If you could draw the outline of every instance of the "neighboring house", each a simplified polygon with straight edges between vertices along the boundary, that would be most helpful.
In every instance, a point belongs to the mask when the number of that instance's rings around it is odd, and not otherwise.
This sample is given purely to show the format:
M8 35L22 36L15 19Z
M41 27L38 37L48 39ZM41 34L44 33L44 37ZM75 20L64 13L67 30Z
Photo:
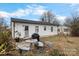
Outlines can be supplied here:
M57 35L58 33L58 29L62 30L57 26L59 25L55 25L47 22L36 21L28 20L13 18L11 18L12 34L12 38L20 37L21 38L27 38L32 37L30 36L34 33L38 33L41 37L44 36Z
M59 26L58 29L58 34L62 34L61 33L66 35L70 35L70 28L66 26Z

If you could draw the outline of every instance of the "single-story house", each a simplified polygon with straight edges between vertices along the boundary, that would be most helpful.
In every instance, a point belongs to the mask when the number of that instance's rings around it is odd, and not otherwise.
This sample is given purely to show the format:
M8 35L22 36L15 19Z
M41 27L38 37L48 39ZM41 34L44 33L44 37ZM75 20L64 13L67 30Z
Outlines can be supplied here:
M66 26L59 26L58 29L58 34L62 33L66 35L70 35L70 28Z
M21 38L27 38L32 37L30 36L34 33L38 33L41 37L43 36L56 35L61 31L61 28L57 25L51 23L39 21L28 20L15 18L11 18L11 22L12 32L12 38L20 37ZM63 26L63 28L64 28L64 27ZM67 29L67 28L66 27L66 29ZM58 31L59 31L59 32L58 33ZM66 30L66 32L67 32L67 31Z

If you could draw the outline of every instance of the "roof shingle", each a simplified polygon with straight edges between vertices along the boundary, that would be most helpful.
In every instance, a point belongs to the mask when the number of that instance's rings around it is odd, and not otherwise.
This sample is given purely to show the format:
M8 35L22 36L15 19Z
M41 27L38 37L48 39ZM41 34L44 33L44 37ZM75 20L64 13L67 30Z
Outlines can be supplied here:
M55 24L54 24L47 22L38 21L28 20L16 18L11 18L11 22L15 22L24 23L33 24L46 25L54 25L55 27ZM56 25L56 26L57 26L58 25Z

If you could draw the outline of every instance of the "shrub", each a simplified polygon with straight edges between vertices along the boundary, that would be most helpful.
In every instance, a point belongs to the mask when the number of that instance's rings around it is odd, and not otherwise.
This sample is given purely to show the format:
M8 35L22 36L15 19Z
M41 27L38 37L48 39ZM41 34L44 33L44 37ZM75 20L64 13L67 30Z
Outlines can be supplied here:
M8 31L1 31L0 34L0 52L4 50L5 48L5 51L9 51L10 49L10 47L12 47L10 43L10 41L11 33Z
M7 44L10 38L10 33L5 31L1 32L0 33L0 44L7 42Z
M79 36L79 20L74 20L71 25L71 32L72 36Z

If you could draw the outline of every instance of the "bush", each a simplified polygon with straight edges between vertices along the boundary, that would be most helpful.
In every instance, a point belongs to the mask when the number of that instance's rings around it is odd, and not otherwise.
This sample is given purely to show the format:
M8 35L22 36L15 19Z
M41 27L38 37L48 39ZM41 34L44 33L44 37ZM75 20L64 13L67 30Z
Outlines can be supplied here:
M76 23L72 23L70 27L71 28L70 32L71 30L71 35L74 36L79 36L79 21L74 22Z
M1 31L0 34L0 52L4 50L7 51L11 50L10 49L10 47L12 47L10 43L10 41L11 33L8 31Z
M10 38L10 33L5 31L1 32L0 33L0 44L7 42L7 44Z

